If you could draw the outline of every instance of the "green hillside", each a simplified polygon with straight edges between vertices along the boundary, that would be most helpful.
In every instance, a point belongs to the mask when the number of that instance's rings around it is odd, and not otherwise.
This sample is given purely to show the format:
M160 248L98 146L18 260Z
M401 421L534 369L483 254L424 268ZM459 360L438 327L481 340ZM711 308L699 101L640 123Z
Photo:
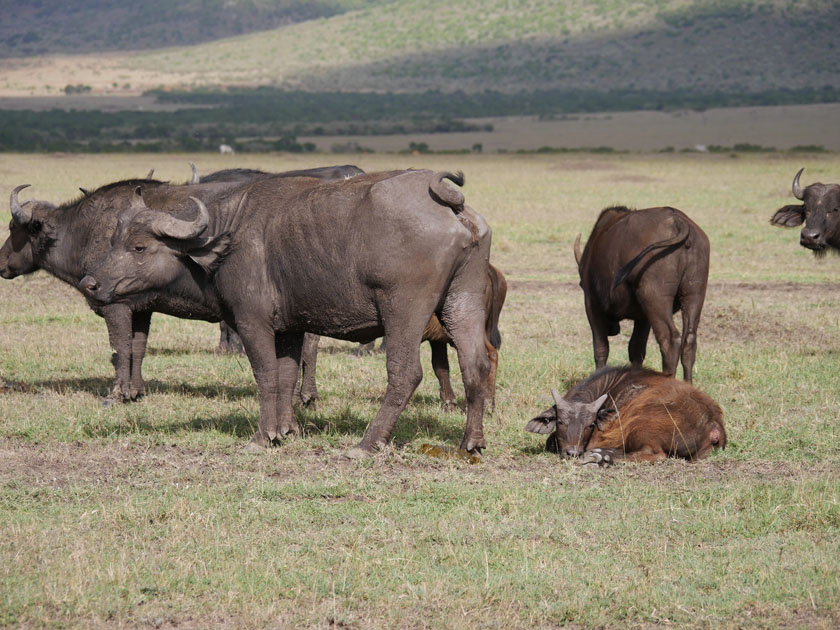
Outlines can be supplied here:
M412 0L398 0L393 3L216 42L143 54L124 60L123 68L139 70L155 67L181 76L185 85L267 85L317 91L420 91L429 89L477 91L487 89L620 89L731 91L759 91L778 88L802 89L840 86L840 45L836 42L840 13L840 2L823 0L776 0L687 2L683 0L566 0L429 0L421 4Z

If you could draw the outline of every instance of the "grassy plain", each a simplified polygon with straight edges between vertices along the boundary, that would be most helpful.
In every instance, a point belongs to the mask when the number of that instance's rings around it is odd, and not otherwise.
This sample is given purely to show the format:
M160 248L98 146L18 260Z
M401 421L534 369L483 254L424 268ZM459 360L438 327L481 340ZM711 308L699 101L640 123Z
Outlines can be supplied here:
M76 196L77 190L156 169L158 177L186 180L190 158L205 172L232 165L281 170L329 162L354 162L366 170L412 166L466 171L466 199L487 217L494 230L493 261L508 277L496 413L484 422L490 447L480 465L427 458L417 452L422 443L456 444L462 430L463 414L442 412L426 349L423 356L426 377L399 422L392 447L366 462L345 462L340 453L360 438L385 388L383 356L352 357L349 344L327 340L319 364L319 410L298 412L306 435L256 457L242 450L258 419L255 386L245 358L215 356L216 326L159 316L154 317L145 369L148 393L141 403L104 409L100 402L113 377L104 323L89 310L77 292L42 273L0 283L0 376L8 382L0 401L0 625L26 627L583 628L587 627L834 628L840 624L840 370L840 287L836 257L816 260L798 245L798 231L770 228L767 218L790 200L793 172L805 165L804 183L839 180L840 160L836 155L688 155L430 156L6 155L0 161L0 190L31 182L23 195L59 202ZM576 232L587 234L599 210L615 202L637 207L666 204L681 208L703 226L712 241L711 283L700 327L696 383L723 405L729 438L729 448L700 463L671 462L590 471L542 452L542 440L522 431L525 421L549 405L549 386L564 390L592 369L591 345L571 248ZM627 326L613 342L612 364L626 359ZM648 364L659 367L658 349L650 343Z

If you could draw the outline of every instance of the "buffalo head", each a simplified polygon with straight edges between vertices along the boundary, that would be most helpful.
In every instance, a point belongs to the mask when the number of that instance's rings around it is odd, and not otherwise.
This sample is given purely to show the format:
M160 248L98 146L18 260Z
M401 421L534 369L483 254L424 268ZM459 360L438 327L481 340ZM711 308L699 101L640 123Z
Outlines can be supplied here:
M814 251L815 255L824 255L829 248L840 252L840 185L832 184L813 183L803 189L799 181L803 168L796 173L792 186L793 195L804 203L800 205L789 205L777 210L771 219L771 224L782 227L794 227L805 223L800 235L800 245Z
M56 229L54 220L55 206L49 202L32 200L21 203L18 198L19 192L30 185L26 184L15 188L10 195L10 207L12 219L9 225L10 235L0 248L0 276L6 279L10 279L33 272L40 268L38 258L56 239Z
M79 288L92 300L102 303L109 303L140 292L163 288L177 282L182 274L211 273L220 262L229 249L231 239L228 233L209 236L203 235L209 223L209 215L206 207L198 198L190 197L197 206L197 211L192 219L181 218L169 213L147 208L142 199L141 189L137 187L131 208L120 216L116 230L112 238L112 247L100 264L80 281Z
M587 403L565 400L553 387L550 392L556 404L528 422L524 430L540 434L550 434L546 443L546 449L566 457L576 457L582 454L595 428L602 429L602 406L609 396L605 393L593 402Z

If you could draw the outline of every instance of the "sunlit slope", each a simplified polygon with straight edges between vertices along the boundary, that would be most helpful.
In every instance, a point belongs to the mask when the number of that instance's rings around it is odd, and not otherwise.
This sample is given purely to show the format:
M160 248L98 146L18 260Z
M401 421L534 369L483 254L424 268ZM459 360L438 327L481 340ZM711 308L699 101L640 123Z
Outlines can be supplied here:
M241 85L272 85L288 89L362 91L486 90L561 89L753 92L784 89L840 88L840 48L836 27L840 22L840 3L835 0L720 0L701 2L678 0L567 0L428 0L422 3L411 0L342 0L342 13L259 32L194 45L139 52L113 52L70 56L8 59L0 63L0 95L54 94L68 84L90 85L95 93L138 92L148 88ZM195 24L176 22L186 32Z
M684 89L756 91L777 88L812 88L840 84L840 44L835 44L840 5L836 2L810 1L780 3L771 1L691 3L678 0L616 1L611 2L532 0L513 2L502 0L431 0L423 3L401 0L390 4L209 44L145 54L124 61L132 69L160 68L177 73L193 84L273 84L291 88L357 90L496 89L575 88Z

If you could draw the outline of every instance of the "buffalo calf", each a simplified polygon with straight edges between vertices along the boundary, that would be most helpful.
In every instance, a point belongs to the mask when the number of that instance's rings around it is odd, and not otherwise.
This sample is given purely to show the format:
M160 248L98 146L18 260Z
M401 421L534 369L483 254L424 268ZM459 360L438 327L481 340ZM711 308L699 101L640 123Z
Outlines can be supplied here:
M529 421L525 428L532 433L549 434L545 449L569 457L581 457L581 463L608 465L619 459L654 462L672 456L694 461L705 457L714 449L726 447L726 439L722 410L713 399L690 384L648 369L631 366L603 368L575 386L563 397L551 389L555 405Z
M574 249L585 299L585 307L592 333L596 369L605 367L609 353L609 336L618 334L620 320L633 319L634 326L628 349L630 363L640 367L645 359L647 341L652 328L661 352L663 373L673 376L681 358L684 379L691 383L696 351L696 335L707 286L710 249L708 237L690 218L677 209L666 207L632 210L625 207L612 207L602 211L581 254L579 234ZM682 310L682 333L674 326L673 313Z

